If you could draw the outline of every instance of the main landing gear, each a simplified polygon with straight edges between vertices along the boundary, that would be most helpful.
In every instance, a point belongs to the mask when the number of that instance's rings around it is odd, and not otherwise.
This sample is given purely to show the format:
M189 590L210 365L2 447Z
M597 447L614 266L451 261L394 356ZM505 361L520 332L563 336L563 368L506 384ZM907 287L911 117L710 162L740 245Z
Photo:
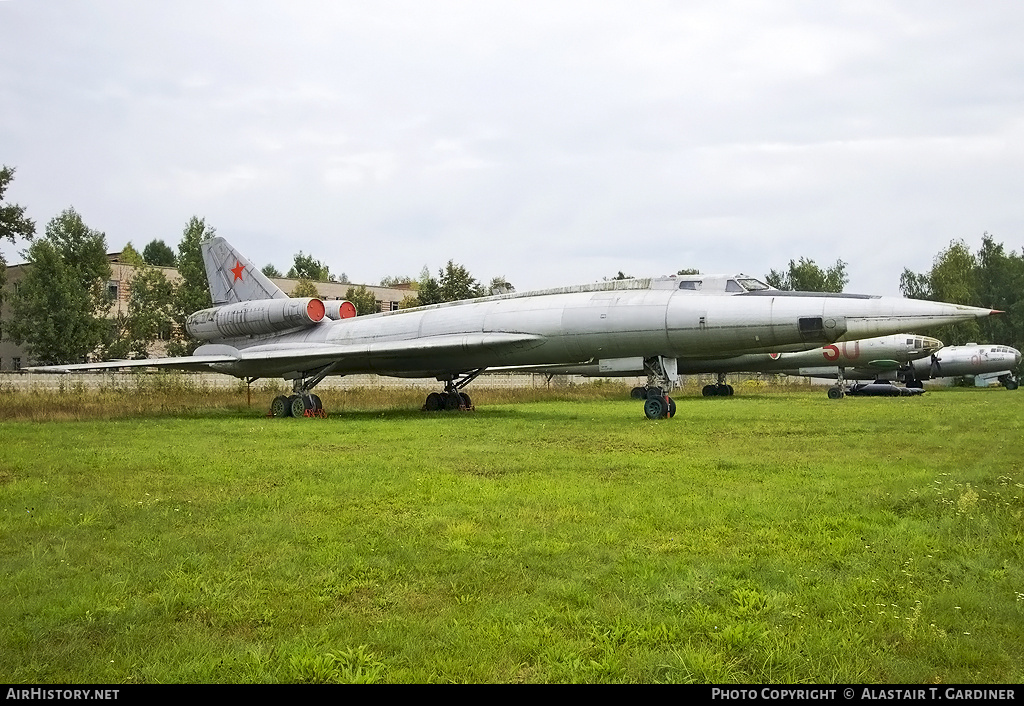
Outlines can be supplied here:
M326 417L320 397L310 391L332 371L336 364L332 364L315 371L311 376L304 373L296 373L293 377L293 394L289 396L282 395L275 398L271 404L270 411L270 416L278 418L287 417Z
M295 394L288 396L280 395L271 402L270 414L273 417L325 417L322 402L318 395L312 394Z
M646 387L636 387L631 392L631 397L635 399L644 399L644 413L647 418L652 420L673 418L676 413L676 402L666 393L672 389L679 380L675 358L659 357L645 359L644 366L648 374L648 381Z
M661 388L648 388L648 395L644 403L644 412L646 417L653 420L660 419L666 419L674 417L676 412L676 403L671 397L663 393Z
M432 412L447 410L457 410L468 411L474 409L470 396L461 390L480 375L485 370L482 368L469 373L454 374L446 378L437 378L445 383L444 393L433 392L428 395L422 410Z
M841 366L837 368L837 381L835 386L829 388L827 392L828 399L842 399L845 395L845 368Z
M717 383L705 385L702 389L702 395L706 397L717 396L721 396L725 397L734 395L734 388L726 383L726 374L721 372L717 374Z
M644 414L649 419L655 419L670 418L676 415L676 403L672 398L666 395L663 389L659 387L653 386L651 387L634 387L631 391L631 399L644 399Z

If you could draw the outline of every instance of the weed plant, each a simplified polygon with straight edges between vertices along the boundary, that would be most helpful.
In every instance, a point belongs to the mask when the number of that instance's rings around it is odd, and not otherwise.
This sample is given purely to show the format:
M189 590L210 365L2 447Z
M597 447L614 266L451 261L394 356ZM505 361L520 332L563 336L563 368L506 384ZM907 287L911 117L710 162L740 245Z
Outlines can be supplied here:
M0 436L0 673L12 682L774 682L1021 683L1020 637L1024 632L1024 480L1020 395L1003 390L945 389L916 398L827 400L822 390L744 384L733 398L702 398L695 387L677 397L677 418L652 423L622 386L606 384L554 390L473 390L475 412L424 413L422 390L326 391L327 419L267 419L262 410L274 391L253 387L253 408L246 407L246 391L163 388L2 394Z

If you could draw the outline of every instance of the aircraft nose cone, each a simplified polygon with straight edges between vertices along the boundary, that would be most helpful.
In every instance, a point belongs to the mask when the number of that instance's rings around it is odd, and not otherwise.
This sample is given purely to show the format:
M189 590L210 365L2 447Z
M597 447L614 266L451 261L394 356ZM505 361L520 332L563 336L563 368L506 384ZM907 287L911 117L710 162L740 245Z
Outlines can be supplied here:
M1014 354L1015 361L1015 365L1020 363L1021 361L1022 356L1021 352L1015 349L1012 349Z

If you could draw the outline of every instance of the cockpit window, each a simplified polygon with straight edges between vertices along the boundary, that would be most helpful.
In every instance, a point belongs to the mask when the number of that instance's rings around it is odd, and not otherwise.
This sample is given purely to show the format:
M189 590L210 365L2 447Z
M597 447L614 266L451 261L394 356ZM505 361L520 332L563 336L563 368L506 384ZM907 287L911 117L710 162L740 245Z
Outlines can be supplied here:
M702 281L687 280L679 281L679 290L687 290L696 291L701 289Z
M731 279L727 281L725 291L728 292L742 292L747 291L735 280Z
M769 289L770 287L766 284L754 278L738 278L736 281L745 291L760 291ZM728 291L734 291L732 290L727 290Z

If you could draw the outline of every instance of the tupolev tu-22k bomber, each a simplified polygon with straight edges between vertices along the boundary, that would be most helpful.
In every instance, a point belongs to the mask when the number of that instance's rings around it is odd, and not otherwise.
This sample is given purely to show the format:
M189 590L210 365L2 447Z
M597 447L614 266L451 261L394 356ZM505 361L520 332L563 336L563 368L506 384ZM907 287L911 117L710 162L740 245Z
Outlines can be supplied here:
M680 360L814 349L825 344L922 329L998 314L990 309L892 297L778 291L750 276L683 276L630 279L490 297L359 316L350 303L309 298L289 298L225 240L217 236L201 245L214 307L191 314L185 326L192 336L205 342L190 356L28 368L34 372L63 372L141 367L215 371L251 381L266 377L293 380L293 395L272 400L273 417L322 415L322 402L312 391L326 376L365 373L414 378L436 378L445 388L426 397L426 410L468 408L471 400L463 389L488 368L592 363L604 359L643 357L657 384L667 388ZM644 405L647 417L664 418L674 415L675 403L665 394L659 406L650 394Z

